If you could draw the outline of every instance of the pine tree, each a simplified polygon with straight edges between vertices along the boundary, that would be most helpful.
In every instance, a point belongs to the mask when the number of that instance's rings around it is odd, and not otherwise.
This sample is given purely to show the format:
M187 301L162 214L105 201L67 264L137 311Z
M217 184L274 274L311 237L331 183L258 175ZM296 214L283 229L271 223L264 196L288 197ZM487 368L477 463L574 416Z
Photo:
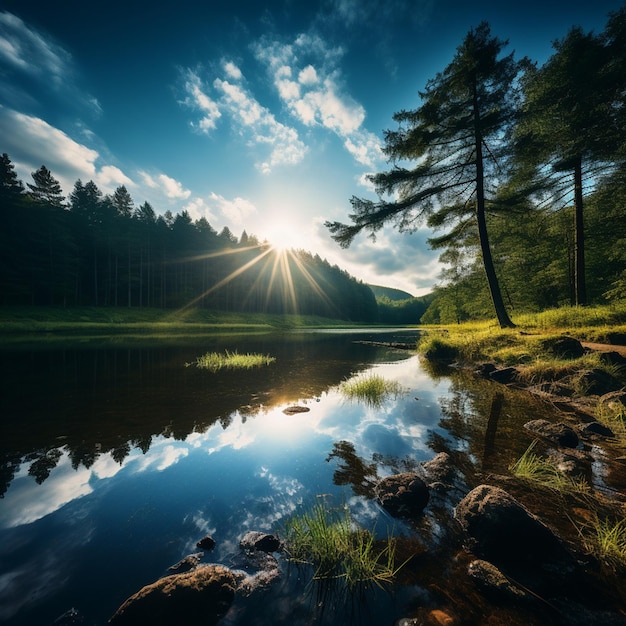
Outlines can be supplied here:
M52 175L50 171L43 165L36 171L31 174L35 185L28 183L29 193L30 197L39 204L57 207L63 207L65 204L63 192L59 182Z
M515 62L512 54L503 58L498 58L506 43L492 37L488 23L481 23L478 28L469 32L446 69L428 82L424 92L419 92L422 102L418 110L397 112L393 119L399 123L399 130L386 132L384 152L396 164L393 169L370 177L379 196L378 202L354 197L350 200L354 212L349 216L353 223L348 225L337 222L326 223L335 240L346 248L360 231L367 230L373 235L388 222L394 223L401 232L413 232L425 223L435 228L446 229L445 235L430 240L433 246L443 247L461 237L470 223L477 229L483 264L495 312L501 327L514 327L504 305L488 239L486 213L505 154L504 134L512 123L516 110L515 91L516 79L526 62ZM411 170L398 164L408 161L417 163ZM387 202L383 196L394 198ZM486 181L491 175L491 185Z

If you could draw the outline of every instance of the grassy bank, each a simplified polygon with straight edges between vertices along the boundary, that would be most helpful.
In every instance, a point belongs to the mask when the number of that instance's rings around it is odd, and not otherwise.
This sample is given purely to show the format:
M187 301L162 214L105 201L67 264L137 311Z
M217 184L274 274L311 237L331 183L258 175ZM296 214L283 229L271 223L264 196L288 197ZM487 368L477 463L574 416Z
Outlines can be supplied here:
M0 335L60 335L101 336L125 334L166 336L173 334L202 334L216 332L260 332L294 328L349 327L354 325L349 322L312 316L220 312L196 309L168 310L152 308L123 308L101 307L64 308L58 307L0 307Z
M468 322L456 325L424 327L427 332L419 346L420 352L432 358L446 358L471 363L491 361L504 366L523 365L528 367L542 365L549 369L564 365L571 366L571 362L563 363L546 352L544 345L546 339L556 336L569 336L582 341L624 345L626 337L626 302L619 305L590 307L565 307L540 313L520 315L513 318L518 327L511 329L500 329L494 321ZM579 365L590 365L583 361Z

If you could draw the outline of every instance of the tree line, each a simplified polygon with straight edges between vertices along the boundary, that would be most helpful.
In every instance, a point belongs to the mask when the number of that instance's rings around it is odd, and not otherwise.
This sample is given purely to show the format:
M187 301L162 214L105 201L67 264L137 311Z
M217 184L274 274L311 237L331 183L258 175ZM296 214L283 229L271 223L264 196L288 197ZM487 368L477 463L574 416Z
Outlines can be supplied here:
M378 199L352 197L350 223L326 222L335 241L347 248L362 230L373 235L389 222L405 233L427 226L436 231L429 244L439 250L446 268L423 322L452 322L495 314L501 327L514 327L509 311L539 310L566 304L579 305L626 296L626 7L609 15L605 29L598 35L576 27L554 45L554 53L541 67L527 58L519 60L501 53L508 43L493 36L487 22L468 32L449 65L419 91L421 103L417 109L400 111L393 116L398 128L386 131L384 150L393 168L370 176Z
M0 233L0 305L106 306L178 308L188 306L218 310L305 314L367 322L377 321L378 313L375 297L369 287L320 257L304 251L281 252L244 231L238 238L226 226L218 233L204 217L194 221L186 210L174 215L169 210L160 216L147 201L137 207L125 186L119 186L112 195L104 195L93 181L77 181L66 199L59 183L44 165L31 174L33 181L25 186L18 177L7 153L0 158L0 205L2 229Z

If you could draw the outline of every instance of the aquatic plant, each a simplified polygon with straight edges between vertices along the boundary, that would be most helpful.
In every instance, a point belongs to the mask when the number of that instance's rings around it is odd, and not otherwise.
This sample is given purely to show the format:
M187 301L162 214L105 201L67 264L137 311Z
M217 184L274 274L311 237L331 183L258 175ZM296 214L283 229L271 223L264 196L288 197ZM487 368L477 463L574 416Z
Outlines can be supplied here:
M581 478L573 478L566 475L560 471L554 462L538 455L534 451L537 441L534 440L521 457L515 462L509 466L509 470L518 478L525 480L534 482L546 487L562 492L577 493L588 493L590 488L587 482Z
M334 581L344 583L348 590L353 591L365 584L374 584L380 587L392 583L401 566L396 568L396 539L390 536L385 540L377 540L370 531L358 528L354 523L347 507L335 508L328 508L319 500L310 510L293 516L286 522L285 533L286 538L285 547L291 561L314 567L313 581Z
M361 401L372 407L380 407L383 403L385 399L391 396L397 396L403 392L404 388L396 381L391 381L386 379L379 375L370 373L362 376L358 376L352 379L342 382L339 388L340 393L348 400Z
M202 369L207 369L213 372L223 369L249 369L271 364L277 359L269 355L255 354L252 353L240 354L237 351L231 352L227 350L223 353L211 352L205 354L197 358L195 362L185 364L186 367L195 366Z

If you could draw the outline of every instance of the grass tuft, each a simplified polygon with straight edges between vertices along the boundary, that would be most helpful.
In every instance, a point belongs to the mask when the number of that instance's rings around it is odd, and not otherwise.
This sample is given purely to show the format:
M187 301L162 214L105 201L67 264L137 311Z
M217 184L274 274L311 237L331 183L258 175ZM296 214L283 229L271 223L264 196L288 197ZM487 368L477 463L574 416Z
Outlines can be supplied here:
M203 369L207 369L212 372L216 372L222 369L250 369L270 364L276 360L273 356L267 355L249 353L240 355L237 351L231 352L227 350L223 353L210 352L198 357L195 362L185 364L186 367L194 366Z
M353 591L363 585L374 584L380 587L392 583L401 566L396 568L396 539L388 536L387 541L376 541L371 531L360 529L355 525L347 508L335 509L325 507L323 503L317 502L311 510L292 517L286 524L286 550L291 560L297 563L309 565L314 568L313 580L343 582L349 591Z
M514 476L523 480L534 482L551 489L561 492L584 494L589 493L590 488L587 482L583 479L572 478L562 473L553 462L538 455L534 451L537 441L534 441L519 459L509 467Z
M622 519L616 522L597 519L593 525L594 535L594 541L593 545L598 556L604 564L615 570L626 571L626 519Z
M404 388L396 381L387 380L380 375L369 373L341 383L339 390L342 395L347 399L353 401L363 401L369 406L376 408L381 406L386 399L390 397L396 397L404 392Z

